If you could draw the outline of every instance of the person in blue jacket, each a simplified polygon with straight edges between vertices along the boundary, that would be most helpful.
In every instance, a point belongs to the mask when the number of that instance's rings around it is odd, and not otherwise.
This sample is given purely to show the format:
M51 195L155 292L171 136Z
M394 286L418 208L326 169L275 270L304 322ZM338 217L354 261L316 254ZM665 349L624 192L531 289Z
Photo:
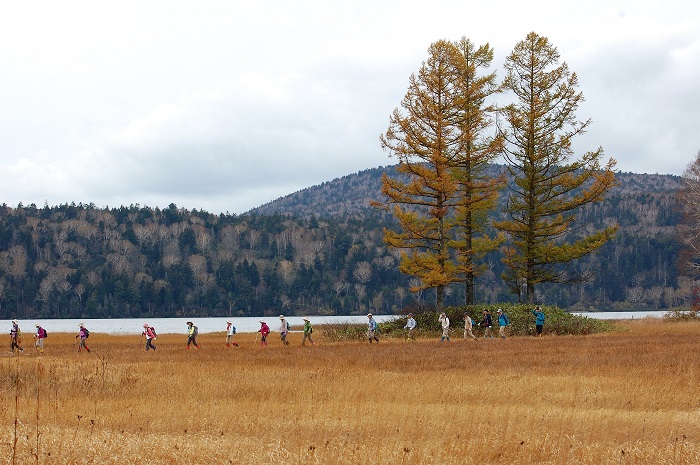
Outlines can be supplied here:
M367 314L368 319L367 338L371 344L373 340L379 343L379 339L377 336L378 330L376 321L371 313Z
M538 305L532 312L536 319L535 321L536 331L537 336L541 337L542 335L543 326L545 321L545 314Z
M499 333L500 337L504 339L506 338L505 331L506 327L510 324L508 316L499 308L498 311Z

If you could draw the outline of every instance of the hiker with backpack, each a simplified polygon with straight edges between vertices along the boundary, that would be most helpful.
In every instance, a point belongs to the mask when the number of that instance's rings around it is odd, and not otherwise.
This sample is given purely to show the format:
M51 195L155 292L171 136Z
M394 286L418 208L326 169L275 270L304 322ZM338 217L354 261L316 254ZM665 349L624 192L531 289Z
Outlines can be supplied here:
M408 330L408 331L406 339L408 341L409 339L415 341L415 332L417 325L416 321L413 317L413 313L409 313L408 316L406 324L403 328Z
M18 323L18 320L14 319L12 322L12 326L10 331L11 339L11 352L15 354L15 349L18 349L18 351L23 353L24 349L20 346L21 342L21 330Z
M505 339L506 337L505 333L506 327L511 324L510 323L508 316L499 307L498 312L499 332L500 338Z
M35 323L36 331L34 336L35 342L34 344L36 349L41 353L44 353L44 340L47 336L47 331L40 325Z
M370 343L370 345L374 339L379 344L379 339L376 334L379 332L377 328L377 324L376 320L374 320L373 316L370 312L367 316L368 318L368 322L367 337Z
M144 329L141 336L146 336L146 340L145 349L147 351L150 349L156 350L156 346L153 345L153 340L157 339L157 335L154 327L150 326L146 323L143 324Z
M236 333L236 328L232 323L231 321L226 321L227 325L226 332L227 333L226 340L226 347L230 347L231 345L236 346L239 344L233 341L233 337Z
M286 320L283 314L279 316L280 322L280 338L283 344L285 345L289 345L289 343L286 338L290 329L290 325L289 324Z
M441 342L444 342L446 339L449 343L450 341L449 335L450 323L449 319L447 316L444 312L439 315L438 321L440 322L442 330Z
M88 352L90 352L90 348L87 346L86 341L89 337L89 330L85 327L83 323L79 323L79 334L74 337L79 340L78 350L79 354L84 348Z
M261 335L261 340L260 345L263 346L267 346L268 344L266 339L268 334L270 333L270 329L266 322L262 320L260 320L261 327L258 331Z
M483 309L483 318L480 324L484 329L484 338L488 337L493 338L492 330L491 329L493 325L492 318L490 313L488 309Z
M302 347L303 346L305 345L305 341L308 339L311 344L313 345L314 343L311 336L313 331L310 321L308 318L304 317L303 319L304 323L303 330Z
M200 349L196 341L196 338L198 334L198 328L190 321L187 322L188 330L188 336L186 350L190 350L191 343L196 349Z
M464 327L464 340L468 337L473 338L471 339L477 340L477 338L473 333L473 321L470 316L468 312L465 312L464 315L465 326Z

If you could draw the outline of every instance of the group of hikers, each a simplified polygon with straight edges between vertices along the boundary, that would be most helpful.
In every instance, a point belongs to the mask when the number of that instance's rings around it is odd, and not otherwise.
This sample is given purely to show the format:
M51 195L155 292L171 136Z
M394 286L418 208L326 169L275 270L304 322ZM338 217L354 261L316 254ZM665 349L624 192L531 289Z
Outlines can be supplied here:
M10 333L11 341L11 352L25 353L21 345L22 341L22 332L19 326L18 320L14 319L12 322ZM78 323L79 331L75 338L78 343L77 349L79 353L83 350L90 352L90 349L86 343L90 333L83 323ZM48 336L48 331L39 324L35 324L36 330L34 334L34 346L39 353L44 353L44 341Z
M23 353L25 349L21 347L22 335L18 320L14 319L12 323L10 334L11 338L11 352ZM157 337L156 328L144 322L141 338L145 337L145 351L156 350L154 343ZM90 333L83 323L78 323L79 331L75 338L78 343L77 352L90 351L87 343ZM368 313L367 338L370 343L374 342L379 343L379 331L377 323L373 315ZM34 343L35 347L40 353L44 353L44 341L49 333L39 324L35 324ZM495 338L492 331L493 320L489 310L484 308L482 321L478 325L484 329L484 338ZM287 337L292 328L284 315L279 315L279 329L280 339L283 345L290 345ZM199 349L197 341L198 327L191 321L187 321L187 351L192 346ZM450 341L450 320L444 312L439 315L438 320L442 329L441 342ZM506 313L499 307L498 312L499 337L506 339L506 327L510 325L510 321ZM545 315L539 306L531 311L535 318L536 335L541 337L545 319ZM416 337L417 323L410 312L404 327L407 332L406 339L415 341ZM309 318L304 317L302 347L308 342L314 344L312 337L313 329ZM478 339L473 333L474 321L466 311L464 317L464 338ZM236 332L236 328L231 321L227 321L225 347L239 346L233 339ZM272 331L265 320L260 319L260 346L268 346L267 338Z
M490 310L484 308L483 313L483 317L479 324L484 331L483 338L495 338L492 331L493 323L493 319ZM535 316L535 327L537 336L541 337L546 316L539 306L538 306L530 312ZM510 325L510 321L507 315L500 307L497 311L498 315L499 335L502 339L506 339L506 328ZM439 315L438 320L442 328L441 342L450 341L449 330L450 332L450 320L444 312ZM464 339L470 338L475 340L479 339L473 334L474 322L468 312L464 312L464 331L463 335ZM415 340L415 335L417 327L417 322L409 312L406 324L403 328L407 331L406 340ZM367 334L370 344L374 340L379 341L376 335L376 323L373 318L372 314L368 314L369 321Z

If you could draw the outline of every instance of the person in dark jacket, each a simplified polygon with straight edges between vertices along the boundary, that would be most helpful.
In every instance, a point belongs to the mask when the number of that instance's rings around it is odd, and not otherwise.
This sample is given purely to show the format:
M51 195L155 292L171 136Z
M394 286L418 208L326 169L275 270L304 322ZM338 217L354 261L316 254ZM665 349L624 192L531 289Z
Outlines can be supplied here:
M491 315L489 309L483 309L483 318L480 324L484 329L484 338L488 337L493 338L492 329L493 323Z

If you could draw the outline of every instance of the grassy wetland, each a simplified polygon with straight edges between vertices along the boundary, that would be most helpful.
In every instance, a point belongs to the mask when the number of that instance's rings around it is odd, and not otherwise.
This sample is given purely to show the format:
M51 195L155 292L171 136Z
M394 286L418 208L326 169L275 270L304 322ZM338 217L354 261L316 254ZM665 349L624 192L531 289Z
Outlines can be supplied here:
M145 351L140 337L91 334L91 353L77 353L72 334L49 334L44 355L35 354L29 337L24 340L26 355L10 356L8 343L0 359L0 463L33 464L237 464L270 463L303 464L360 464L567 463L578 464L635 463L700 464L700 323L646 320L617 322L617 330L595 335L528 337L465 341L457 330L450 344L427 338L408 343L397 337L371 345L365 342L331 342L316 328L316 345L300 347L301 333L290 333L291 346L282 346L274 332L267 348L257 346L255 334L237 334L238 347L224 348L224 334L201 334L199 350L185 350L185 335L162 335L156 340L157 351Z

